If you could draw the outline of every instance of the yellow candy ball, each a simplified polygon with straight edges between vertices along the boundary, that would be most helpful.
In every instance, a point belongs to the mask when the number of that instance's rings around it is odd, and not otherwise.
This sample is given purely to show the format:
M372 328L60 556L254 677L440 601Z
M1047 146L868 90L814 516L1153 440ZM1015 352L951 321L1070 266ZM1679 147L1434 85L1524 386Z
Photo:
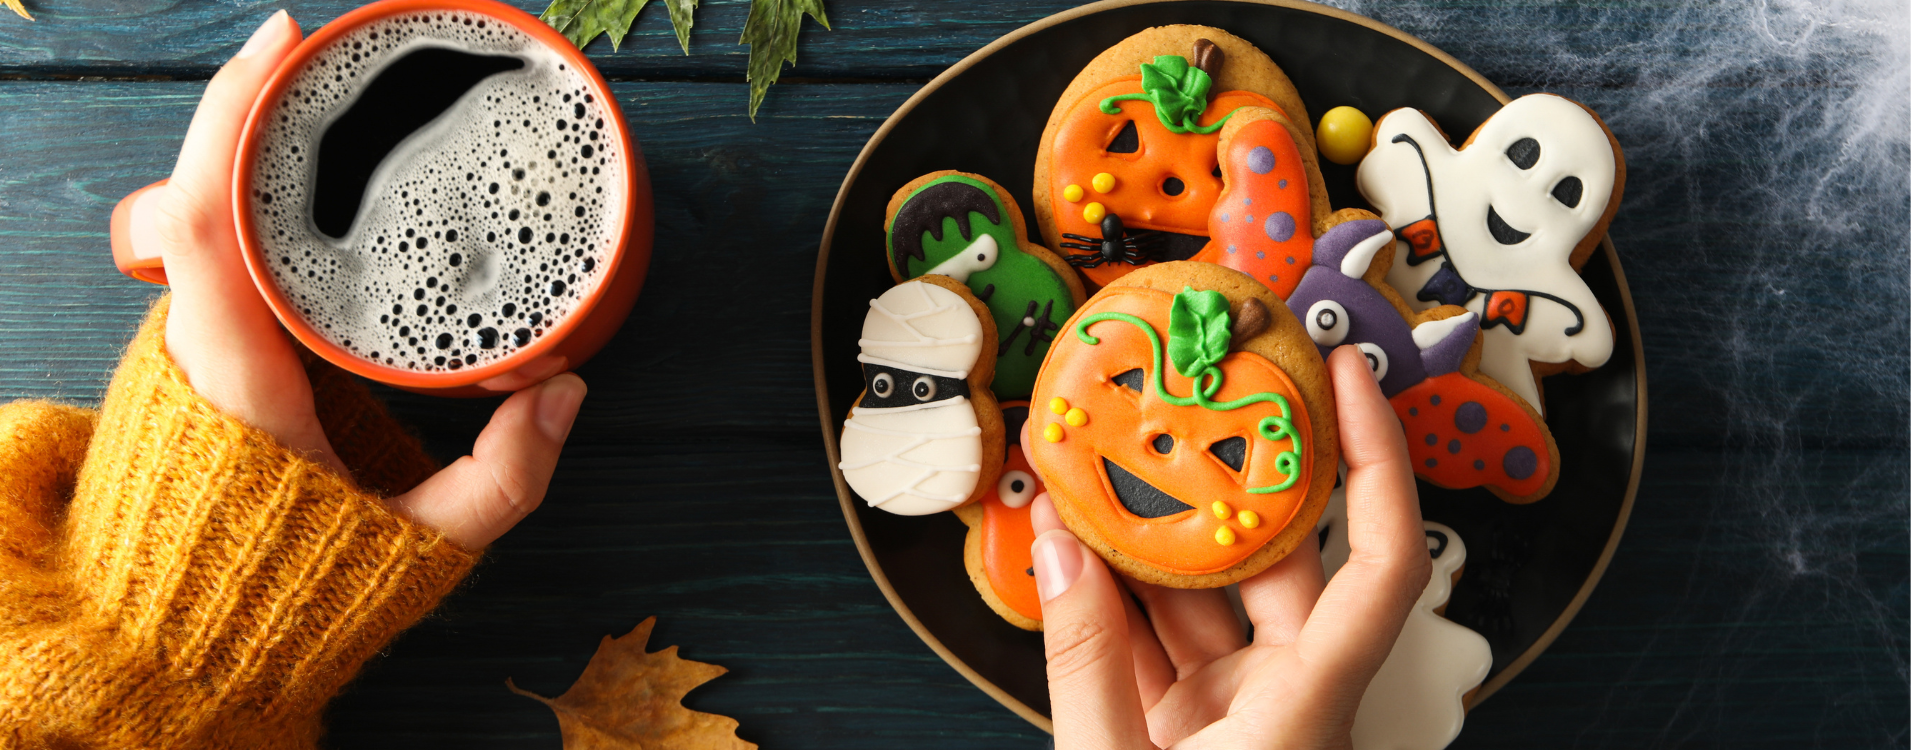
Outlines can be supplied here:
M1085 192L1083 188L1076 184L1069 184L1063 191L1063 196L1065 200L1071 203L1079 203L1085 196Z
M1088 420L1088 415L1083 409L1076 407L1069 410L1065 415L1065 420L1068 425L1076 427L1082 426L1086 424Z
M1082 216L1085 221L1090 224L1097 224L1107 213L1105 206L1098 202L1091 202L1084 208Z
M1103 172L1094 176L1091 181L1091 185L1096 192L1103 194L1111 192L1116 185L1116 179L1112 174Z
M1061 397L1054 397L1049 402L1049 408L1054 414L1059 415L1064 414L1068 411L1069 405L1067 401Z
M1236 539L1236 534L1227 526L1223 525L1218 527L1214 535L1214 540L1222 546L1229 546L1235 543Z
M1064 430L1058 423L1048 423L1043 430L1043 438L1049 442L1057 443L1064 439Z
M1238 513L1238 520L1241 525L1249 529L1257 528L1260 522L1260 518L1258 514L1251 510L1243 510Z
M1363 112L1350 106L1341 106L1328 111L1322 118L1317 129L1317 137L1320 153L1327 159L1337 164L1348 165L1355 164L1363 158L1371 147L1373 123Z
M1211 506L1211 510L1216 518L1224 520L1228 518L1232 515L1231 507L1222 501L1214 501Z

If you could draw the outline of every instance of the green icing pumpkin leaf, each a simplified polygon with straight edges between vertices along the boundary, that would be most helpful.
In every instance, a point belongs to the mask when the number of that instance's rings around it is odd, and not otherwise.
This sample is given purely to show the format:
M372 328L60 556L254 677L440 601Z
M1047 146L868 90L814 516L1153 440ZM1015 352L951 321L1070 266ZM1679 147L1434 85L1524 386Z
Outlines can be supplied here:
M1168 354L1176 371L1187 377L1196 377L1226 356L1231 338L1229 306L1225 296L1213 290L1197 291L1188 286L1175 296L1170 312Z
M1229 118L1223 117L1212 125L1202 126L1198 121L1207 107L1207 99L1212 83L1210 75L1199 68L1190 66L1186 58L1178 55L1156 56L1154 62L1140 65L1143 94L1126 94L1109 97L1100 102L1099 109L1106 114L1120 114L1117 101L1144 100L1153 104L1157 118L1169 132L1208 134L1218 131Z

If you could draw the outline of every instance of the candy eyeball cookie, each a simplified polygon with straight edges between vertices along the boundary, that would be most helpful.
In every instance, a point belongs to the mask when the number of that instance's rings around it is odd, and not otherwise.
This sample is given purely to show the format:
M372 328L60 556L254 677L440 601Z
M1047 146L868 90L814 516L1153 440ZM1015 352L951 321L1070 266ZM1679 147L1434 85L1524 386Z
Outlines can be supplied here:
M923 515L951 510L991 490L999 478L1005 438L1001 412L989 386L994 372L996 331L990 312L960 282L945 276L925 276L898 285L870 302L859 340L864 389L843 425L838 466L850 489L874 508L901 515Z
M1487 120L1457 150L1425 114L1409 108L1384 114L1374 131L1372 148L1356 170L1357 188L1395 230L1397 250L1387 281L1417 310L1443 305L1462 306L1480 315L1479 325L1488 331L1480 369L1540 411L1538 376L1600 367L1610 358L1614 337L1607 315L1578 273L1600 241L1624 194L1625 160L1615 137L1589 108L1559 96L1535 93L1512 101Z
M1308 263L1312 239L1330 211L1309 119L1294 85L1272 60L1247 41L1217 28L1184 25L1152 28L1129 37L1095 58L1073 79L1052 112L1036 155L1034 197L1037 221L1044 241L1097 288L1153 263L1191 259L1225 265L1250 275L1283 299Z
M969 576L985 603L1009 623L1026 630L1037 631L1042 627L1042 614L1029 551L1035 539L1030 519L1030 502L1045 490L1024 455L1018 436L1031 410L1027 401L1011 401L1001 404L1007 436L1005 461L996 487L976 502L953 511L969 528L964 544L964 563Z
M1207 263L1171 262L1144 268L1117 280L1090 298L1068 323L1041 368L1022 443L1064 524L1116 569L1140 581L1181 588L1217 588L1249 577L1285 556L1309 535L1334 483L1338 453L1330 381L1315 343L1270 290L1241 273Z
M931 173L912 180L894 194L886 213L888 264L896 282L927 274L948 276L966 285L989 309L999 332L995 345L997 358L992 388L1000 399L1024 399L1030 396L1034 375L1061 325L1086 296L1079 278L1059 256L1026 240L1027 232L1020 208L1006 190L986 177L951 170Z

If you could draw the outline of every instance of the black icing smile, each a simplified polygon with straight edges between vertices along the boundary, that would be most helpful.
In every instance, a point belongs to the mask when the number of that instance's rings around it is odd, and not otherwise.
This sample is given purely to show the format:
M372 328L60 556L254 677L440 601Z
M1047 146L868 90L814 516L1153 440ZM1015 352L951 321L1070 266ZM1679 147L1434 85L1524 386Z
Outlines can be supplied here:
M1194 509L1194 507L1162 491L1103 457L1104 467L1117 497L1126 510L1142 518L1159 518Z
M1495 240L1505 245L1512 245L1520 243L1530 237L1532 233L1522 232L1514 228L1498 215L1493 207L1489 204L1486 221L1489 231Z

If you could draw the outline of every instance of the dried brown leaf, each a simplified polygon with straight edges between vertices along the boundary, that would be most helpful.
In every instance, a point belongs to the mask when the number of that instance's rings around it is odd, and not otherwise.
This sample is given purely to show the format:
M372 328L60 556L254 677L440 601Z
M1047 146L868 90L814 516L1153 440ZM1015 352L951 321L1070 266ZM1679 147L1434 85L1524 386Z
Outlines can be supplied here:
M560 723L565 750L753 750L758 746L738 739L734 734L739 722L723 716L689 710L680 703L688 691L727 672L724 667L679 659L675 645L650 654L644 650L656 620L650 617L623 638L605 637L577 682L558 699L550 699L516 687L509 678L508 689L550 706Z

